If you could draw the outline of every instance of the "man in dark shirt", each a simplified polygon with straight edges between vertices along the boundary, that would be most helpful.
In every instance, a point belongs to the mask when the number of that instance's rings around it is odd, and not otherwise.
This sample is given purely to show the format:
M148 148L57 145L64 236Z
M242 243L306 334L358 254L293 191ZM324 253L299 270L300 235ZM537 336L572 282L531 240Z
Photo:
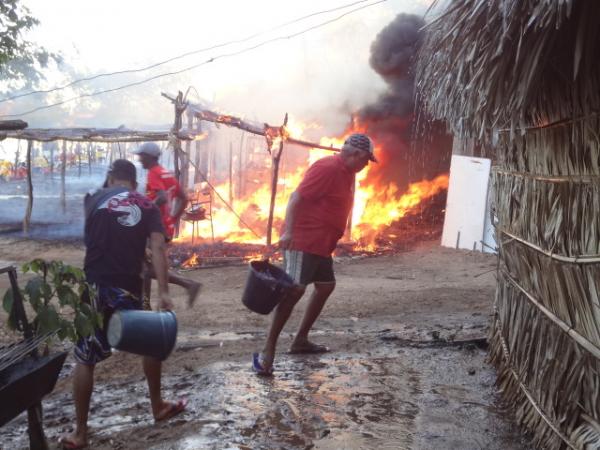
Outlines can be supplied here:
M152 250L152 261L157 277L159 289L159 309L172 309L172 303L168 290L164 232L159 211L151 200L135 191L137 186L135 165L125 160L115 160L109 170L105 187L86 197L84 202L85 210L85 224L84 237L86 248L84 269L88 283L95 285L97 296L92 300L98 312L103 315L104 327L91 336L78 342L73 353L77 362L74 373L74 398L77 422L74 432L60 439L64 448L82 448L87 445L87 421L92 391L95 364L109 357L111 352L106 335L108 320L114 311L122 309L141 309L142 280L141 276L148 239ZM143 368L147 379L153 415L156 421L167 420L185 409L185 401L169 402L162 399L161 392L161 362L155 358L143 357Z
M367 166L370 161L377 162L373 152L373 144L368 136L359 133L348 136L339 154L320 159L309 168L297 189L290 197L286 211L285 228L279 242L279 247L284 250L284 262L285 270L295 282L295 288L276 308L263 350L253 355L253 368L259 375L271 375L277 340L295 305L303 295L308 284L314 284L314 290L309 300L302 322L290 349L290 353L319 353L328 351L327 347L311 342L308 337L309 332L335 287L332 254L339 239L343 236L352 206L355 180L355 175Z

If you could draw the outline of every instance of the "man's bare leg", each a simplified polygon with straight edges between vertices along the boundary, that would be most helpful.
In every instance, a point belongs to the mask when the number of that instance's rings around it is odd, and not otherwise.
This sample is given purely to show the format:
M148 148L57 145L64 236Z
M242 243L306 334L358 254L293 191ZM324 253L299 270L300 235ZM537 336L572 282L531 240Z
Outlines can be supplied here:
M266 363L271 364L273 363L278 338L283 328L287 322L296 304L305 292L305 287L299 286L290 291L288 295L279 303L275 310L269 332L262 353L263 358Z
M87 444L87 435L88 431L87 424L91 397L93 389L93 378L95 365L88 365L77 363L74 371L73 390L76 418L76 427L74 432L61 438L61 441L67 442L75 447L84 446Z
M180 276L169 270L168 275L168 283L177 285L182 287L186 289L188 293L188 306L192 306L196 299L201 289L202 285L201 283ZM156 279L154 268L149 264L146 269L147 275L144 276L144 278L148 277ZM148 294L150 291L148 289Z
M327 300L335 288L335 282L330 283L314 283L314 290L311 295L302 321L300 327L292 344L290 349L306 347L312 344L308 340L308 335L314 323L319 316Z
M178 404L176 403L164 401L161 394L161 375L162 365L161 361L155 358L147 357L143 357L143 368L147 380L153 417L158 421L167 419L181 411L175 409ZM184 404L181 410L185 408Z

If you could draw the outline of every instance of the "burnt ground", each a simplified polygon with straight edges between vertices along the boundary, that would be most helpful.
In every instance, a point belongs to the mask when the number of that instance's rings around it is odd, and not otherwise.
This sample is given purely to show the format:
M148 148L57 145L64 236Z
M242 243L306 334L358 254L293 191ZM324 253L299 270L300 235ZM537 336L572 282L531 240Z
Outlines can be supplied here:
M315 326L314 340L328 344L333 351L324 355L298 356L285 353L305 305L301 300L280 340L275 376L271 379L256 377L250 370L251 353L260 348L270 319L248 311L240 301L247 273L245 266L204 269L186 272L188 276L204 283L204 290L192 310L186 308L185 292L177 287L172 288L180 330L177 347L164 366L163 384L166 395L189 398L188 410L167 424L153 424L139 357L119 352L98 366L90 419L92 449L449 449L528 449L529 445L499 401L494 383L496 374L486 361L485 341L492 311L495 256L438 247L440 241L427 241L399 254L369 258L342 257L334 264L339 284ZM70 393L73 359L69 355L54 392L44 399L45 430L54 449L59 436L72 427L74 411ZM76 265L82 264L83 250L80 244L35 241L5 236L1 239L2 259L22 262L33 257L59 258ZM26 417L22 415L0 429L0 444L3 449L27 448ZM2 342L13 338L3 325L0 335ZM9 280L1 278L0 295L5 291Z

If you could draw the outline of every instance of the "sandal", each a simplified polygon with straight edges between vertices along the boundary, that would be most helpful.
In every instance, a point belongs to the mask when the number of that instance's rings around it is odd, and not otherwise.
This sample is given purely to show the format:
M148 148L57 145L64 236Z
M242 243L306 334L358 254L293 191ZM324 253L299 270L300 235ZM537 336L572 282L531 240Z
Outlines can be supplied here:
M258 375L263 376L273 376L273 361L267 361L261 353L253 353L253 369Z

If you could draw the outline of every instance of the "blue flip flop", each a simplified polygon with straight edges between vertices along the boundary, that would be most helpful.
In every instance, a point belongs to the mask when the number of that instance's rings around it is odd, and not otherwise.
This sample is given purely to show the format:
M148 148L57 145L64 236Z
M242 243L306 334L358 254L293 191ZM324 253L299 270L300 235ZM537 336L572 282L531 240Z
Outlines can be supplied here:
M273 365L267 366L266 367L264 359L260 353L253 353L253 369L258 375L263 376L273 376Z

